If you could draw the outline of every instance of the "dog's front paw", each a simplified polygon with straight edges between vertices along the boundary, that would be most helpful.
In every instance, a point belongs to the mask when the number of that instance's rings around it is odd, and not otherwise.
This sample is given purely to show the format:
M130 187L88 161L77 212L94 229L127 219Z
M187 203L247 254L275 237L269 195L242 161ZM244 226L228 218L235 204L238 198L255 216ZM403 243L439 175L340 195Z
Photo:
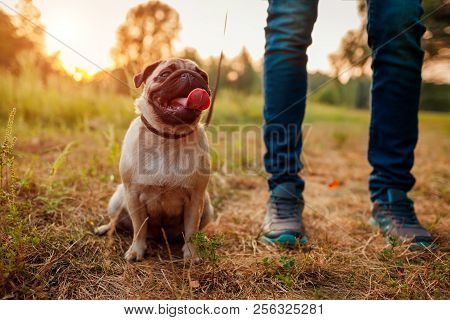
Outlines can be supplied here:
M110 225L109 224L105 224L95 228L94 230L94 234L98 236L102 236L106 234L109 230L110 229Z
M200 262L200 258L198 256L195 248L192 243L185 243L182 250L183 250L183 256L185 261L189 261L190 260L194 262L194 263L198 263Z
M136 261L140 261L143 259L146 249L146 243L144 242L134 242L130 247L125 254L125 259L130 262Z

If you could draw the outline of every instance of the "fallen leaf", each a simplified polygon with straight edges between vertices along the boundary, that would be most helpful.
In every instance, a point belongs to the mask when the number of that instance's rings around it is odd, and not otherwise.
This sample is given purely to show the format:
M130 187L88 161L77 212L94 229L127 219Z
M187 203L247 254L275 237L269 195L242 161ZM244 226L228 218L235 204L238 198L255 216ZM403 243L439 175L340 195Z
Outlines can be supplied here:
M340 185L340 181L338 180L333 180L332 182L328 184L328 187L331 189L335 189L339 187Z
M201 285L200 284L198 280L194 280L190 281L190 287L193 288L197 288Z

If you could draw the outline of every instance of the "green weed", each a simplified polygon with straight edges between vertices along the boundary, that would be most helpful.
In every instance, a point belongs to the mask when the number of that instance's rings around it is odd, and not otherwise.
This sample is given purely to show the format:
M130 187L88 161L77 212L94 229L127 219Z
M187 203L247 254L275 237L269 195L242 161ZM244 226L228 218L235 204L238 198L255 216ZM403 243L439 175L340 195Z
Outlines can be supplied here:
M387 261L392 260L392 259L394 256L394 248L399 244L398 237L394 236L389 236L388 240L389 246L388 248L385 248L378 252L378 256L380 260Z
M272 277L287 287L291 287L293 283L292 272L295 266L295 258L290 258L286 256L281 256L278 260L266 257L262 258L262 265L267 268Z
M9 116L8 121L6 127L5 134L3 142L0 147L0 186L1 190L0 199L6 200L9 205L13 205L16 192L15 188L16 180L14 164L15 160L14 151L14 147L16 139L13 135L13 127L14 119L17 109L13 108Z
M13 135L13 127L15 112L15 108L10 113L3 142L0 147L0 169L1 173L0 208L0 286L1 290L7 290L12 279L19 275L24 268L28 249L39 245L41 241L40 237L36 234L35 230L28 225L22 214L25 204L17 200L19 180L16 176L14 149L16 139Z
M75 142L69 142L65 147L53 163L50 175L51 178L54 178L55 176L65 163L67 158L70 153L71 149L75 144Z
M199 256L202 260L207 261L213 265L217 264L221 257L217 252L217 250L223 243L224 239L222 235L215 235L211 238L207 237L205 233L201 231L194 233L191 239L192 242L196 248Z

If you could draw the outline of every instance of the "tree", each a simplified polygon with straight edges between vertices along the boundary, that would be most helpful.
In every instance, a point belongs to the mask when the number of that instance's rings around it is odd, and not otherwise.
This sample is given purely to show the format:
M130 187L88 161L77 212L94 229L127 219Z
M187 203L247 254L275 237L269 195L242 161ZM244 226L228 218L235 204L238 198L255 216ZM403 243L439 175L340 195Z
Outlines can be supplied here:
M361 19L361 26L357 29L348 31L346 35L342 38L340 46L337 52L330 55L329 57L333 72L333 76L346 80L354 76L361 76L362 74L370 72L370 50L367 44L368 38L366 30L367 19L366 8L366 0L358 0L358 12Z
M427 31L424 36L423 42L423 46L426 52L426 60L433 61L439 61L448 60L450 57L449 49L450 45L450 28L449 24L450 18L450 2L447 0L424 0L423 5L425 15L429 15L424 22L427 28Z
M40 10L33 4L32 0L20 0L16 6L18 13L14 18L14 23L18 29L18 35L26 38L32 42L35 50L42 52L45 46L45 38L44 27L40 20L41 14Z
M228 79L233 87L238 90L246 92L252 92L259 91L260 87L260 81L259 77L252 64L252 60L249 53L245 47L243 47L239 55L234 58L231 63L231 69L228 73Z
M117 31L117 42L111 53L114 61L117 68L123 68L134 71L138 70L148 63L170 56L173 51L173 41L177 36L181 28L179 17L178 13L171 7L158 1L149 1L149 2L139 5L129 10L125 22L121 25Z
M10 16L0 10L0 67L16 71L18 67L17 62L18 55L25 50L28 50L32 48L32 43L27 38L18 35L17 28L12 22Z
M195 48L187 47L186 47L176 56L179 56L181 58L188 59L194 61L199 67L203 68L204 66L204 62L200 56L198 52Z
M210 87L213 88L216 86L217 74L219 70L219 64L220 56L210 56L207 60L203 62L203 67L208 74L209 78ZM224 54L222 61L220 73L220 78L219 80L220 88L229 88L230 86L229 81L227 76L231 69L230 64L228 59Z
M330 61L333 70L334 76L338 76L343 79L370 73L370 63L371 61L370 50L367 44L367 34L366 30L367 18L366 0L358 0L358 11L361 18L361 25L358 29L349 31L343 38L337 52L330 55ZM424 15L423 22L428 29L423 38L423 47L425 51L425 68L435 63L442 63L446 64L448 69L450 40L448 20L450 22L450 3L446 0L423 0Z

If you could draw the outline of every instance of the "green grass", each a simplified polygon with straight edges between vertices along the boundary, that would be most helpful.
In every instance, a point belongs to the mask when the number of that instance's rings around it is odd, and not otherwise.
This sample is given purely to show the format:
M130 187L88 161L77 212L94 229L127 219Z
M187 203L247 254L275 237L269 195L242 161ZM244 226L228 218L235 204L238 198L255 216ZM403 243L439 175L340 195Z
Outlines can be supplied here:
M116 94L111 91L81 83L76 83L68 78L52 75L44 82L38 74L26 73L20 77L4 71L0 80L0 119L6 119L12 107L17 107L17 122L25 122L28 127L46 130L47 128L52 127L62 130L94 128L109 123L120 126L127 126L134 112L131 97Z

